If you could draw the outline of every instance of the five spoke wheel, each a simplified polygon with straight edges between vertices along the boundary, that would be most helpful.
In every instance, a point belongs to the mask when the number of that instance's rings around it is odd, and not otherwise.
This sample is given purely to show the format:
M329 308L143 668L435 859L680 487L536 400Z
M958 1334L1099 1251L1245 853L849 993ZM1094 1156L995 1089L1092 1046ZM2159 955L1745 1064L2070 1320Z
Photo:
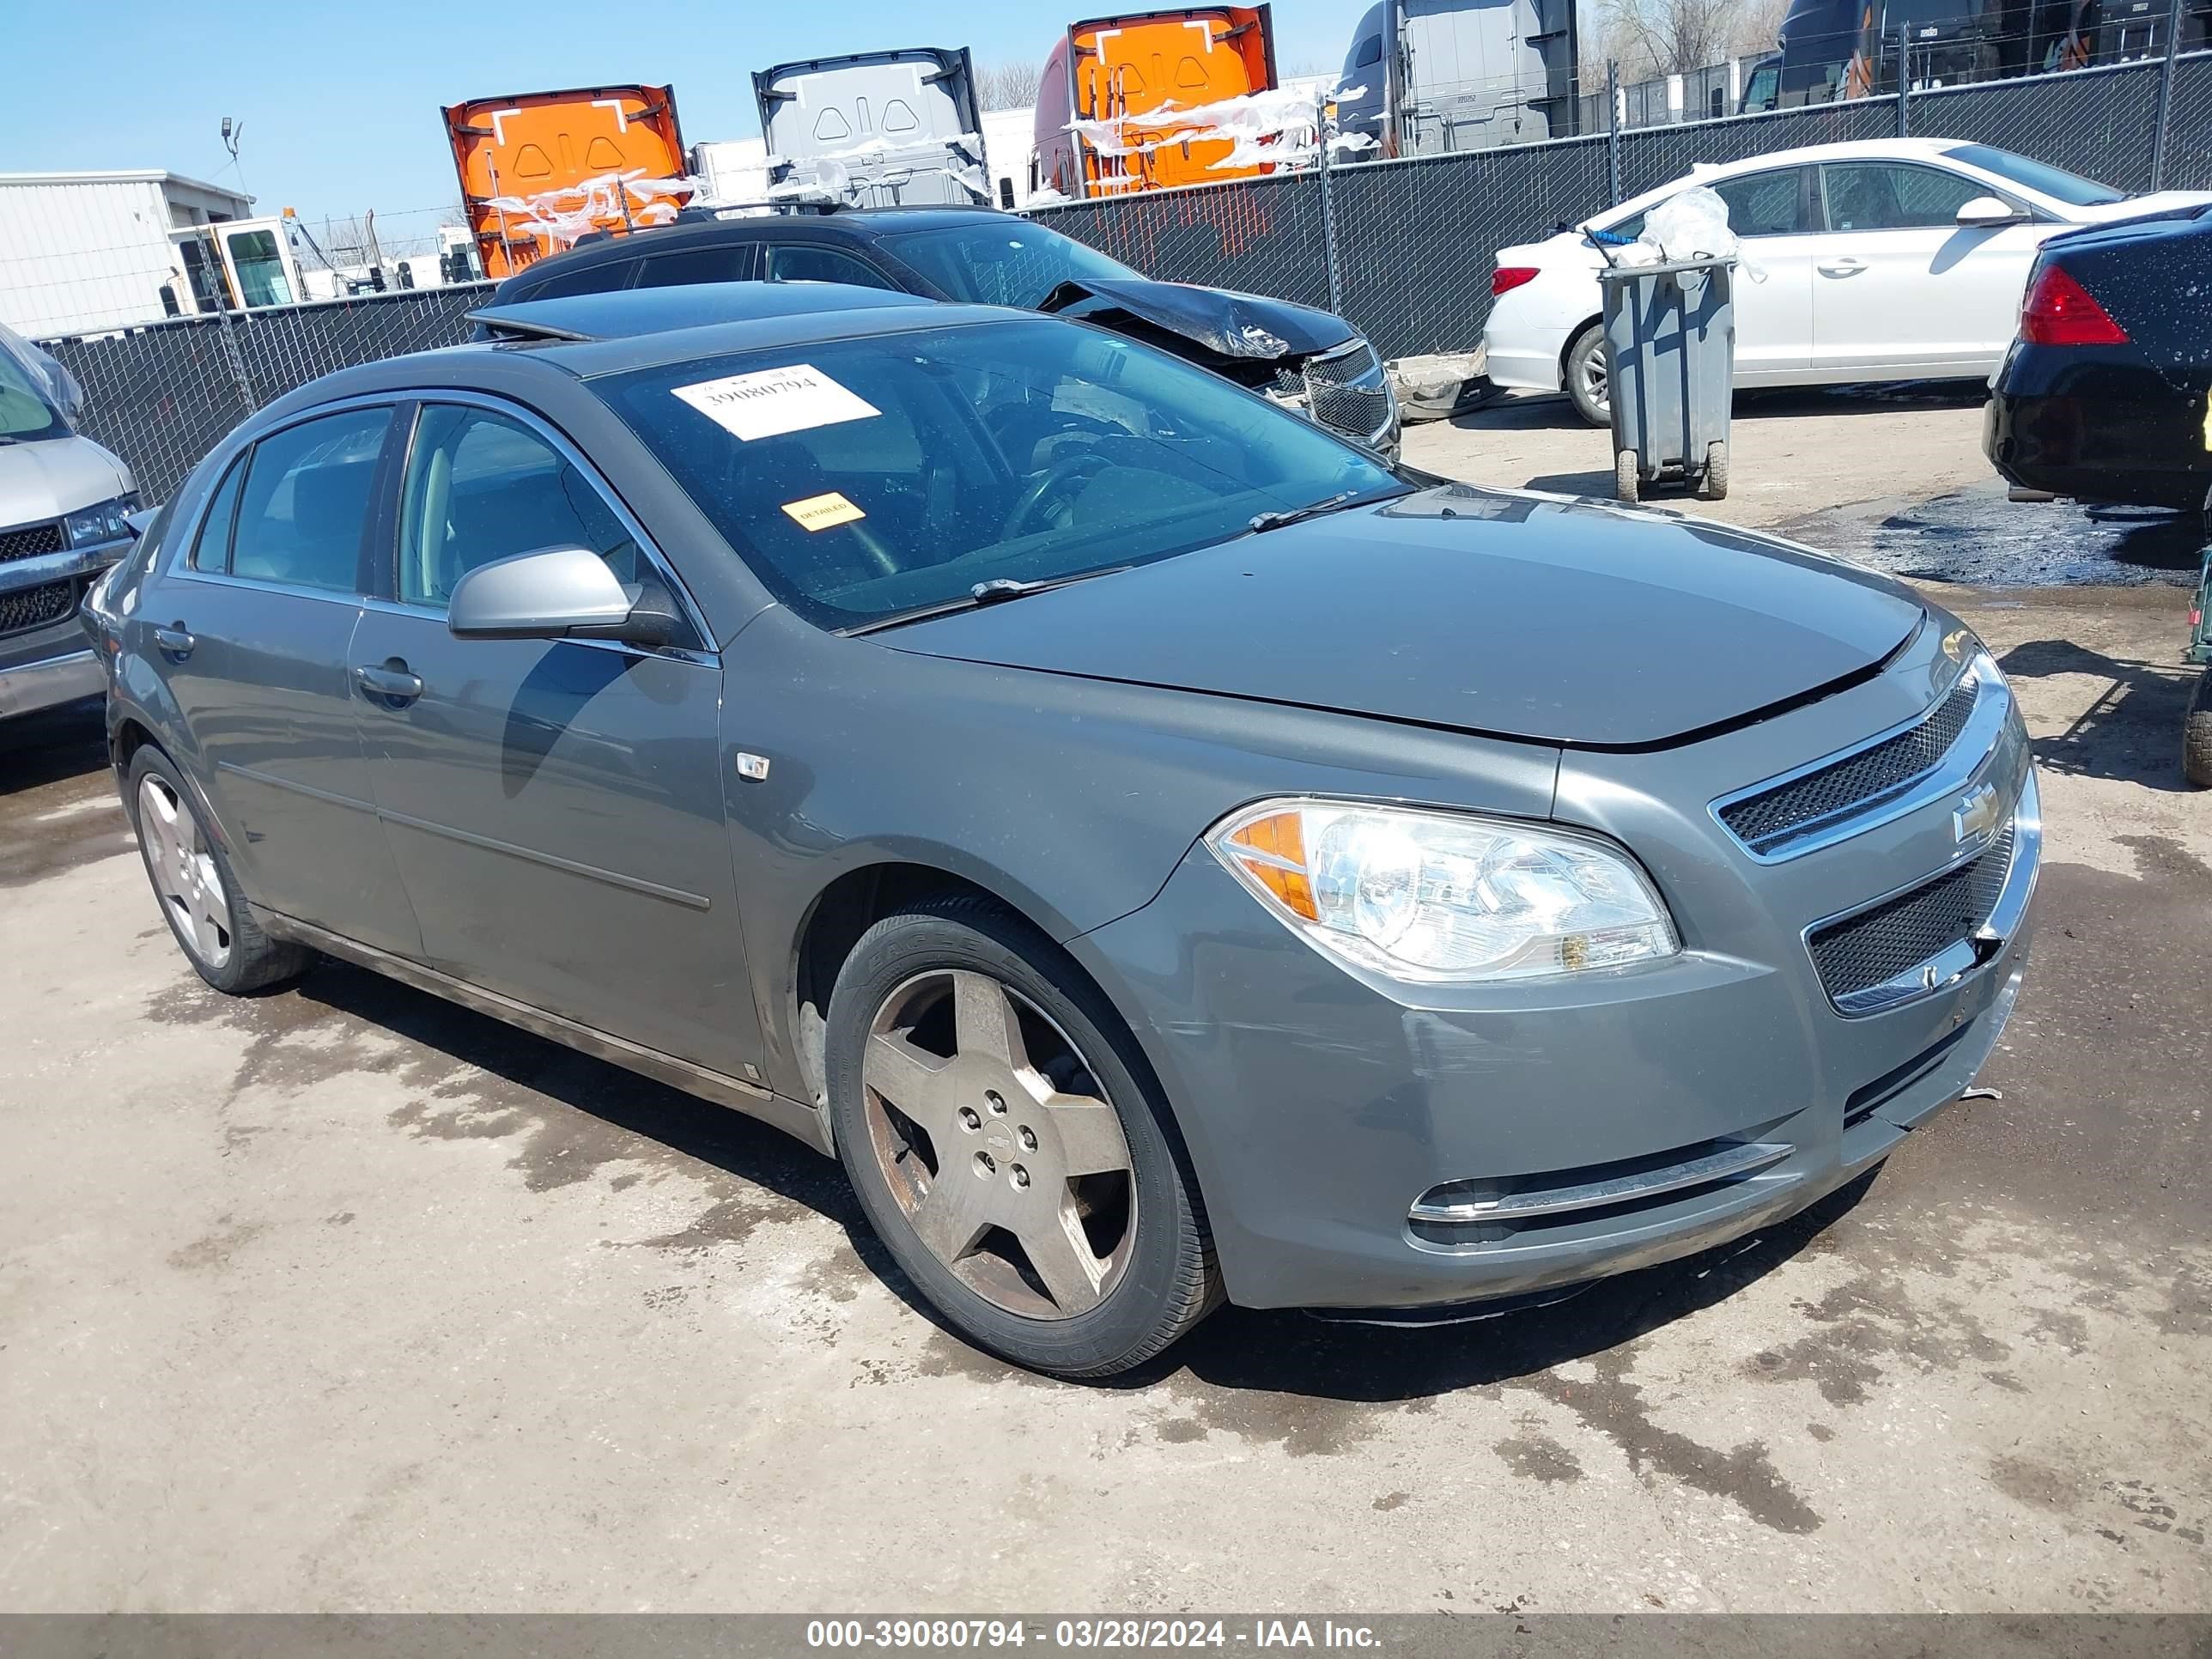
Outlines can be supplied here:
M197 820L167 779L150 771L141 779L137 795L138 821L154 886L182 942L206 969L219 971L228 963L232 950L230 908L219 867L203 839Z
M1032 1318L1067 1318L1095 1309L1127 1267L1136 1224L1133 1158L1119 1119L1085 1057L1057 1024L1026 997L981 970L945 969L909 978L883 1000L870 1026L860 1069L871 1150L891 1193L923 1245L963 1283L996 1307Z

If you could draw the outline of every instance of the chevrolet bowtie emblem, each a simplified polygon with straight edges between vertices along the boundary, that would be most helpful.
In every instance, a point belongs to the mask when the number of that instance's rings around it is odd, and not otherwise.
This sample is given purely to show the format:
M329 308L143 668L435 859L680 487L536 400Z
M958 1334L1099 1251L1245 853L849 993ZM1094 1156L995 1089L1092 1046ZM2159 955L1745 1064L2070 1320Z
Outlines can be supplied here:
M1994 786L1984 781L1966 793L1953 810L1954 842L1962 845L1984 839L1996 829L1999 817L1999 797Z

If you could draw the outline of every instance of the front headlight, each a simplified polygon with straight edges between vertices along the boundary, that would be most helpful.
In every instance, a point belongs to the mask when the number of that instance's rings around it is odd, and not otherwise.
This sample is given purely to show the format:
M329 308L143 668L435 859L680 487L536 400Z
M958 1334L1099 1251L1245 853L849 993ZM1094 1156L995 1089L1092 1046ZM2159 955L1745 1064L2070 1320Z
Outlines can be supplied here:
M139 496L134 491L67 514L64 519L65 533L71 546L80 548L121 540L131 535L127 516L139 507Z
M1206 832L1208 848L1273 914L1325 952L1401 981L1473 983L1526 979L1613 968L1677 954L1680 945L1665 907L1638 866L1623 852L1595 839L1519 822L1458 813L1313 799L1274 799L1242 809Z

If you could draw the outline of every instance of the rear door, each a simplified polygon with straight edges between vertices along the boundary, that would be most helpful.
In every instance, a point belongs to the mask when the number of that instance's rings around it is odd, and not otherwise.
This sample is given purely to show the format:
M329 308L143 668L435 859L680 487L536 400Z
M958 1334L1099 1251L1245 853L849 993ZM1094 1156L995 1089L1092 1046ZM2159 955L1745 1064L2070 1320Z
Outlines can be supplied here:
M533 1006L721 1073L747 1077L760 1058L758 1022L745 974L718 756L721 672L702 636L686 648L648 649L611 641L458 640L447 630L447 602L462 574L492 560L553 546L588 545L629 581L653 579L675 587L640 527L575 451L538 418L511 404L458 399L422 404L415 420L382 594L367 608L349 659L390 690L356 703L374 797L433 966Z
M1735 378L1738 385L1787 384L1802 378L1811 361L1814 328L1813 290L1812 168L1787 167L1737 175L1711 185L1728 207L1729 228L1741 244L1741 260L1732 289L1736 331ZM1646 216L1640 214L1608 227L1613 233L1634 237L1643 231Z
M772 165L771 182L823 183L860 206L988 203L988 187L973 74L966 49L915 48L795 63L755 73L756 95Z
M270 432L228 468L181 550L144 590L145 659L156 665L198 756L180 757L208 794L243 884L258 903L378 948L414 957L421 942L375 814L356 718L349 662L363 606L362 567L386 467L393 410L380 404L319 415Z
M1823 164L1818 168L1825 228L1810 242L1814 277L1814 368L1833 378L1860 370L1880 374L1985 374L1999 362L2012 335L2029 264L2051 227L2028 222L1983 229L1957 224L1959 208L1978 197L2004 194L1980 179L1916 161L1868 161Z

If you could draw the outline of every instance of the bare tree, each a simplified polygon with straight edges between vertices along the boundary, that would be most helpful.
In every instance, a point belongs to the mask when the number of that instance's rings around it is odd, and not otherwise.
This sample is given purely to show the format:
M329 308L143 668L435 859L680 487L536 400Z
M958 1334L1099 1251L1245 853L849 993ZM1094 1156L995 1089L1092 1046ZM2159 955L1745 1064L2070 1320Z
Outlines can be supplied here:
M1740 0L1604 0L1601 10L1608 54L1620 61L1624 79L1687 72L1717 63L1726 58L1742 25L1742 14L1750 9Z
M976 71L977 94L982 110L990 111L1017 109L1034 104L1041 72L1039 64L1033 61L1004 61L981 66Z

